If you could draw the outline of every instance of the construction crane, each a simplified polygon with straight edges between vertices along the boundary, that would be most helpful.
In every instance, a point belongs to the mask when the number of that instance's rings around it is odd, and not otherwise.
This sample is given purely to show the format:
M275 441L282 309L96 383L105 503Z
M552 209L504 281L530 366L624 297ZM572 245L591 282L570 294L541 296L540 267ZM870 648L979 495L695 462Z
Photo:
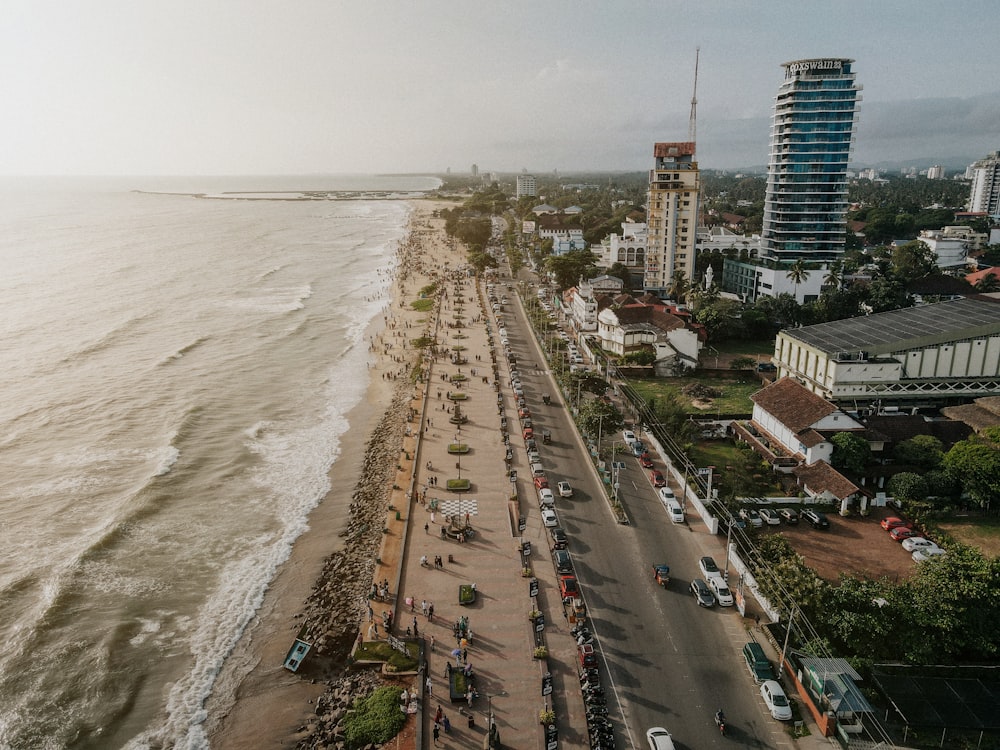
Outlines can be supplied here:
M689 128L688 139L691 143L695 143L696 139L696 118L697 100L696 96L697 92L698 67L700 52L700 47L696 47L696 60L694 80L694 88L691 103L689 122Z

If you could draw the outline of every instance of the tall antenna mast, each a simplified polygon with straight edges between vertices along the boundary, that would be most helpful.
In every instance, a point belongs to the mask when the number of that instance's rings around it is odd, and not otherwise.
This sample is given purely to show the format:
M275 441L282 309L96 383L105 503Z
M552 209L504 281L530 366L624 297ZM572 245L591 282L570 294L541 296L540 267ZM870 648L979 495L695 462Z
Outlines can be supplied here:
M694 80L694 88L691 103L689 126L688 140L693 143L696 141L696 118L697 100L696 96L697 90L698 67L700 51L700 47L696 47L696 62Z

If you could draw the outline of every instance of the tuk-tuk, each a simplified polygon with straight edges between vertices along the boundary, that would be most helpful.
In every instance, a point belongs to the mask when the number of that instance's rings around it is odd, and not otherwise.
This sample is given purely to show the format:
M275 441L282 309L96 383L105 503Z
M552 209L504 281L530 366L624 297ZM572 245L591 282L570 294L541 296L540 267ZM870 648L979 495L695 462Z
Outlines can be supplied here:
M544 444L551 444L551 432L548 430L543 430L542 435L542 439Z
M550 396L548 393L544 393L543 395L542 393L542 400L543 404L548 405L550 405L551 401Z

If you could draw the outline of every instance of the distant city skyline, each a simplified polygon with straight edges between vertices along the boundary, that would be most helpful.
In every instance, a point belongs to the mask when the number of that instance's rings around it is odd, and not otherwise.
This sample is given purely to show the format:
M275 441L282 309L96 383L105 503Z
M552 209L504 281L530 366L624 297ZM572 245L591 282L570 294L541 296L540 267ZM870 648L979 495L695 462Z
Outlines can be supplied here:
M264 0L178 0L169 4L50 0L10 0L0 32L0 100L7 115L0 123L0 174L270 174L468 171L476 163L481 172L626 171L650 169L654 142L686 141L696 46L701 48L698 94L697 157L702 169L762 168L767 162L770 111L785 61L808 58L852 57L863 92L852 165L902 161L959 168L1000 149L1000 92L992 50L1000 27L1000 7L992 0L873 0L851 4L737 0L605 3L598 0L489 3L309 0L278 6Z

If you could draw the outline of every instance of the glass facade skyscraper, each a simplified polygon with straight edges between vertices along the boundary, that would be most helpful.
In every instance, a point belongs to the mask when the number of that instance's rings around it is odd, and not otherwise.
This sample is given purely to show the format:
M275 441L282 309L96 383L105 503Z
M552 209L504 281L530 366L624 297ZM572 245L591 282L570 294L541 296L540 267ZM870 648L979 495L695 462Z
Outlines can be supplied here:
M856 119L856 106L860 98L860 87L856 85L851 59L809 59L784 63L785 77L775 98L770 137L770 150L762 235L762 256L787 266L799 261L829 262L842 257L845 248L846 173Z

